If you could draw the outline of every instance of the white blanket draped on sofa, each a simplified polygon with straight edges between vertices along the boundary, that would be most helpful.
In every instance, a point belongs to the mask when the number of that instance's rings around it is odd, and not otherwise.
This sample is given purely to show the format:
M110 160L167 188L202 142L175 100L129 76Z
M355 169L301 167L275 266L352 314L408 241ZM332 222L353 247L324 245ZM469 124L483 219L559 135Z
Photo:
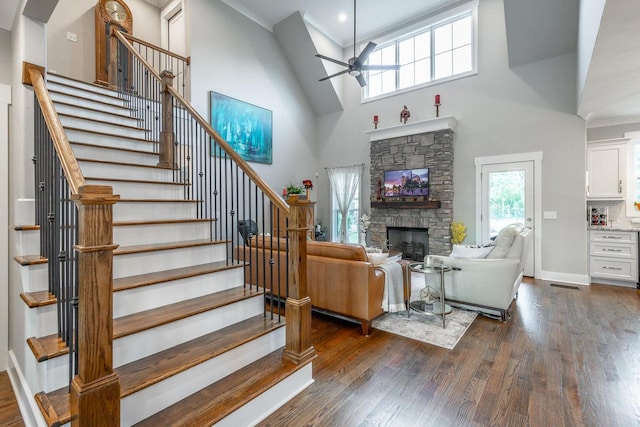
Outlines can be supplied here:
M382 309L388 312L396 312L406 310L404 299L403 278L402 268L400 263L392 261L393 262L387 262L376 266L377 269L382 269L385 273L385 285L382 303Z

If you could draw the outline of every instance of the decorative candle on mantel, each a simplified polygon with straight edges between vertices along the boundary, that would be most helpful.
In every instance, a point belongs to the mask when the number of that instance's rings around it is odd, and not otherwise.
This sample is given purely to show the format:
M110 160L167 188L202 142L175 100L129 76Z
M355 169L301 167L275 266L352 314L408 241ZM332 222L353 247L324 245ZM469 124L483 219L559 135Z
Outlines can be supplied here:
M436 117L439 117L439 108L441 104L440 100L441 102L440 94L436 94L435 97L435 102L434 106L436 107Z
M439 94L436 94L435 97L435 104L438 105L442 102L440 102L441 99Z
M379 121L379 117L378 115L374 115L373 118L374 128L377 129L378 121Z

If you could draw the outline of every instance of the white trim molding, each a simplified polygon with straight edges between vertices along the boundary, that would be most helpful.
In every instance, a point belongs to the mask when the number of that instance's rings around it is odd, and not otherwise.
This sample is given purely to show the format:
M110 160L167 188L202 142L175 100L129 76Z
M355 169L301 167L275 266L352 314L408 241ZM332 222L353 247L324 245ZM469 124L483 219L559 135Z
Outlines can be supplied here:
M450 130L455 133L458 121L454 116L446 116L437 118L415 122L384 128L365 131L365 134L369 134L369 142L399 137L446 130Z
M589 276L587 275L574 274L554 272L550 271L541 271L538 278L542 280L557 282L568 283L589 286Z
M2 242L2 246L0 246L0 371L7 369L8 365L9 335L9 307L8 303L9 299L9 233L9 168L8 164L9 154L9 107L11 104L11 86L0 84L0 171L2 171L0 178L0 242Z
M542 168L543 152L539 152L517 153L513 154L479 157L475 158L476 174L476 240L480 242L481 236L481 209L482 204L481 197L481 173L483 165L532 161L534 162L534 222L533 226L534 236L534 274L535 278L541 278L542 270L541 240L542 228Z

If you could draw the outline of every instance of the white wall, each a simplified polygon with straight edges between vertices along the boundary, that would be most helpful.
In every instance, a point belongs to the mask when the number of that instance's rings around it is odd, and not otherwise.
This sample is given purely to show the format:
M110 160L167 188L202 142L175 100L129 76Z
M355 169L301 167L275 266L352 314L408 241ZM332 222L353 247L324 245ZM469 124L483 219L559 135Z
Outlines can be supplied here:
M9 275L8 271L9 253L9 217L8 213L9 209L8 203L9 183L8 163L9 149L9 106L11 103L11 87L0 82L0 169L1 173L0 180L0 296L0 372L7 369L9 342L8 343L9 329L8 324L9 307L8 303L9 299Z
M97 3L95 0L59 0L47 26L48 56L48 69L69 77L91 82L95 80L95 7ZM125 0L133 15L133 35L160 47L160 9L142 0ZM67 32L76 33L78 41L74 42L67 39Z
M366 163L369 170L369 142L363 131L372 129L372 115L380 115L379 128L397 125L404 104L411 110L411 122L435 117L434 94L441 94L441 116L454 115L460 122L454 141L454 218L464 222L468 229L467 236L475 236L475 198L474 157L541 151L544 157L542 163L542 210L552 210L558 213L558 220L538 220L542 231L542 270L566 275L568 281L586 275L586 247L584 182L585 158L585 132L583 120L575 115L576 75L576 55L567 55L512 69L508 65L503 0L481 0L479 7L479 62L477 75L367 103L361 104L359 86L353 77L345 77L344 111L318 118L319 167L327 167ZM316 214L324 224L328 223L329 193L321 190ZM371 179L366 172L364 199L369 200ZM321 189L328 187L328 180L324 169L318 184Z
M315 115L273 34L219 1L194 0L189 3L187 27L190 31L190 52L192 59L191 71L192 81L192 103L199 113L208 120L209 108L209 91L215 91L273 111L273 165L255 163L250 164L277 193L290 182L301 185L303 179L314 179L316 168Z
M0 63L5 65L0 67L0 83L9 84L11 83L11 67L8 65L11 64L11 32L1 29L0 30Z

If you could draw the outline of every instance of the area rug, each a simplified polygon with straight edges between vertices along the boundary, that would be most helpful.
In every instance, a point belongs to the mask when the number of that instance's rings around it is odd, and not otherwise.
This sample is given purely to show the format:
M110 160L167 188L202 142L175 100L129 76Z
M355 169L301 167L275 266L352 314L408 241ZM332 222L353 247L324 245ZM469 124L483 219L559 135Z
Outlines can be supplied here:
M394 313L386 313L372 321L372 327L378 329L449 349L453 349L477 316L477 313L460 309L453 307L451 313L446 315L446 327L442 329L442 315L428 315L414 311L409 318L405 310ZM417 299L424 282L420 277L412 276L412 300Z

